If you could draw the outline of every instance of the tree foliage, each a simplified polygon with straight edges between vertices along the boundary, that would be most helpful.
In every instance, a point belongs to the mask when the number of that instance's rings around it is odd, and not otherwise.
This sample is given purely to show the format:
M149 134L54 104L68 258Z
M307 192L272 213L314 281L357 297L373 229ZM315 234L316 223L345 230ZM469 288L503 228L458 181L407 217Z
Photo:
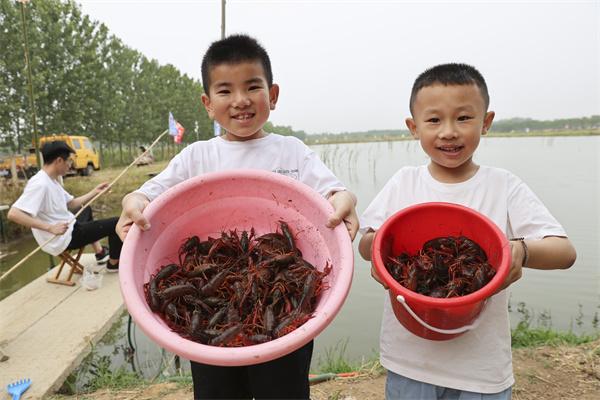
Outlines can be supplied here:
M107 27L83 14L79 5L72 1L38 0L25 4L25 20L28 37L34 96L34 106L37 117L36 132L40 135L64 133L88 135L103 149L120 149L121 159L126 148L131 152L137 145L151 143L167 126L168 112L172 111L175 117L186 129L184 144L195 140L212 136L212 125L199 101L203 88L200 82L182 73L172 65L162 65L125 45L121 40L110 33ZM32 143L33 127L29 103L21 11L21 4L13 0L0 0L0 145L12 151L21 151Z
M493 123L492 127L492 131L497 132L525 132L551 130L583 130L596 129L600 128L600 115L595 115L588 117L548 120L537 120L526 118L515 118L500 120Z
M172 65L162 65L126 45L118 38L111 34L105 25L89 18L73 0L36 0L25 5L25 27L29 40L29 58L33 75L34 107L37 117L36 126L32 127L32 112L29 102L27 70L25 60L23 27L20 3L14 0L0 0L0 111L0 147L13 152L22 152L31 145L34 128L39 135L64 133L90 136L100 148L101 153L117 162L128 162L141 144L149 144L160 133L166 129L168 112L172 111L175 117L186 129L184 144L197 140L210 138L213 132L212 123L201 105L200 98L203 89L200 82L182 73ZM599 129L600 116L546 121L518 118L496 121L491 132L524 132L546 130L564 130ZM307 135L305 131L295 131L289 126L276 126L269 122L264 126L265 131L286 135L293 135L307 142L386 140L409 135L406 130L378 130L332 134ZM167 144L170 138L165 138L163 143Z

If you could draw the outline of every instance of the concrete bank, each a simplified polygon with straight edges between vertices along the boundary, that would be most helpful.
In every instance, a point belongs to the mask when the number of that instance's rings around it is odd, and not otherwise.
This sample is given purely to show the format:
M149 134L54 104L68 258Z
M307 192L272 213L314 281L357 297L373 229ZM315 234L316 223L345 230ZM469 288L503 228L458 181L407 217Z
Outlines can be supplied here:
M21 398L26 399L39 399L51 394L59 388L66 378L81 362L91 352L92 346L96 344L117 320L124 309L123 302L119 287L118 273L105 273L101 288L89 292L78 283L80 275L74 275L75 287L46 283L46 275L38 278L0 302L0 349L9 359L0 363L0 385L2 396L7 396L5 389L8 383L27 378L32 379L32 385ZM82 265L89 265L96 262L92 254L84 254L81 259Z

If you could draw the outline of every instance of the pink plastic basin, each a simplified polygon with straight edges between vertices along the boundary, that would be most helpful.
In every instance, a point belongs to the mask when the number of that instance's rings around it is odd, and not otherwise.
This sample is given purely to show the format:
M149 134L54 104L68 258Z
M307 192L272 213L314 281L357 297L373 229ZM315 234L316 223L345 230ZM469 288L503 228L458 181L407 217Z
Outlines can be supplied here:
M132 227L125 240L120 259L119 279L124 300L130 315L147 336L162 347L187 359L208 364L226 366L238 366L262 363L285 355L301 347L320 333L333 319L343 304L350 288L353 272L353 253L349 236L343 223L334 229L327 228L325 224L333 209L327 200L304 184L279 174L257 170L233 170L224 172L211 173L190 179L173 187L154 200L143 212L153 227L144 233L136 226ZM178 248L185 239L192 235L198 235L203 241L209 236L217 237L223 230L248 230L253 227L257 235L277 231L279 219L286 221L294 233L297 244L304 258L322 270L328 261L333 267L325 282L331 287L319 297L313 318L294 331L280 338L262 344L236 348L208 346L185 339L170 330L157 314L151 311L144 297L143 285L160 266L177 261Z

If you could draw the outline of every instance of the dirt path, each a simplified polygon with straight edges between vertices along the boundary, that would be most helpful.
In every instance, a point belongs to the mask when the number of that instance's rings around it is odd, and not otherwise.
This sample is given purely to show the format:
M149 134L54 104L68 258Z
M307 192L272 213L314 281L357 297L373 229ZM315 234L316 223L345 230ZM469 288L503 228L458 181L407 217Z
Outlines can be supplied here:
M576 347L543 347L532 349L518 349L513 351L513 358L516 383L513 389L513 400L600 400L600 340ZM312 386L311 393L312 400L379 400L384 398L385 375L375 376L363 376L355 378L337 379ZM191 399L192 386L174 383L162 383L144 387L114 391L104 390L84 395L74 396L58 396L54 399L70 400L75 399L104 400L170 400Z

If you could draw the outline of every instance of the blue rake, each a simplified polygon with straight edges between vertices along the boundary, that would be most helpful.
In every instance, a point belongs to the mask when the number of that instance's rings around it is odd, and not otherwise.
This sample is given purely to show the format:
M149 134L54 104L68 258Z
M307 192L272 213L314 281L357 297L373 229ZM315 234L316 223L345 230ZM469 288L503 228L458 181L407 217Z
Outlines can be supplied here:
M30 387L31 383L31 379L27 378L28 379L22 379L18 381L11 383L7 385L7 392L12 396L12 400L19 400L22 394Z

